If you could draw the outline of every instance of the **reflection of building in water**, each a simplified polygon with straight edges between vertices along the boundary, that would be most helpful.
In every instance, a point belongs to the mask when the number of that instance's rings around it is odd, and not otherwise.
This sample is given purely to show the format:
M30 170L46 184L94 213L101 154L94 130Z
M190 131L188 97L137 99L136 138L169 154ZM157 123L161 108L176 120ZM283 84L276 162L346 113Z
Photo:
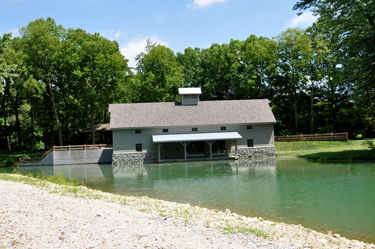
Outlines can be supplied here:
M121 176L128 177L134 177L138 176L147 177L148 175L147 171L144 164L129 164L127 165L113 165L113 172L116 177L123 177Z
M231 167L233 174L239 174L253 172L253 173L258 172L258 173L262 172L264 173L269 172L270 177L271 175L276 178L276 170L277 162L276 158L262 158L264 159L244 160L240 160L233 162L228 163Z
M121 165L113 165L114 181L115 187L114 192L121 194L130 194L138 196L145 195L151 196L154 191L154 184L155 178L150 175L144 164L123 164Z

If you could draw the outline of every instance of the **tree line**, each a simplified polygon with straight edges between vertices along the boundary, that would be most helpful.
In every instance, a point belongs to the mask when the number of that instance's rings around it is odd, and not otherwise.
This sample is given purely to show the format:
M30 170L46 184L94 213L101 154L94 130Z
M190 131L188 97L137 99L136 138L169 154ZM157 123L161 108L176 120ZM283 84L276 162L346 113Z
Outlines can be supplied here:
M214 44L204 49L190 47L177 54L167 47L148 40L145 51L136 56L137 66L133 69L128 66L128 61L120 52L118 42L108 40L97 33L90 34L81 29L65 29L51 18L34 20L20 30L20 37L11 38L11 34L4 34L0 40L0 143L3 149L31 147L37 149L44 149L54 145L86 143L82 130L92 127L90 143L101 142L100 137L94 133L94 124L109 123L108 103L130 103L179 101L178 87L202 87L201 100L269 99L271 108L278 122L275 128L275 135L339 132L361 133L371 138L375 123L374 115L375 59L375 10L373 1L313 0L303 0L294 5L295 11L310 9L319 16L318 21L306 29L288 29L274 38L250 36L245 40L232 40L224 44Z

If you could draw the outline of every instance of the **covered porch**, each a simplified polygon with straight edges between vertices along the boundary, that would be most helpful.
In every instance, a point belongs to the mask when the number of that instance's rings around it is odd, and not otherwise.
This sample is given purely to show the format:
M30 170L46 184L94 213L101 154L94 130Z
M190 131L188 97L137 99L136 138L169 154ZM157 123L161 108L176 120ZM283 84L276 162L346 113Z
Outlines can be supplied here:
M243 137L237 132L218 132L214 133L193 133L183 134L153 135L152 137L153 143L157 144L158 152L158 162L186 161L205 160L212 160L235 159L237 155L237 139L241 139ZM234 142L235 149L235 157L229 157L228 151ZM233 142L230 144L227 142Z

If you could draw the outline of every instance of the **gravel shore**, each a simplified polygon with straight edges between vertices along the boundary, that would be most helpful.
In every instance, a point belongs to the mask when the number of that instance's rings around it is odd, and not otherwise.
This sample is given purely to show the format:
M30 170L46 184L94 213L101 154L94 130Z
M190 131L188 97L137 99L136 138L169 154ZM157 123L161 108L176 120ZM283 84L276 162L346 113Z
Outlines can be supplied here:
M231 213L229 209L225 212L196 207L192 207L188 204L181 204L142 197L125 197L80 187L61 186L16 175L7 175L12 181L0 180L0 248L176 248L309 248L313 247L324 248L375 248L373 244L343 238L338 235L323 234L304 228L299 225L289 225L282 223L276 223L258 218L250 218ZM13 181L28 179L28 184Z

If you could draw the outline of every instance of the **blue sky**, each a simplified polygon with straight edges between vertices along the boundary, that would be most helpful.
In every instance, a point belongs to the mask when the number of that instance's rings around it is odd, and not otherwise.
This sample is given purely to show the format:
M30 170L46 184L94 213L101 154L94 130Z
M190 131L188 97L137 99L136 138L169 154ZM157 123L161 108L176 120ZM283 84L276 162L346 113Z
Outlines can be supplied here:
M289 27L298 27L305 28L312 24L316 19L311 13L305 13L297 18L296 11L292 11L293 5L299 0L105 0L0 0L0 35L11 32L14 36L18 36L18 29L37 19L50 17L65 28L81 28L90 33L97 32L109 39L118 41L121 51L129 61L130 66L134 66L134 56L143 50L147 38L171 48L175 53L182 52L188 47L206 48L215 43L229 43L231 39L244 40L252 34L271 38L276 36Z

